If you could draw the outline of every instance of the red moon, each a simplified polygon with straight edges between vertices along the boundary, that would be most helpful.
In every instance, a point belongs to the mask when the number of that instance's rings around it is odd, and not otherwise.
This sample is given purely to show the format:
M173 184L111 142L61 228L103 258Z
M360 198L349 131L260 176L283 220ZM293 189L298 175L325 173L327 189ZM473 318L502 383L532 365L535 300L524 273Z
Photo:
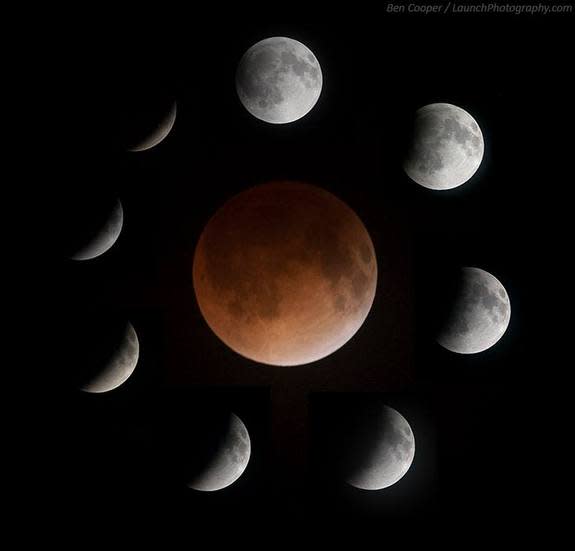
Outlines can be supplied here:
M377 262L371 238L361 220L346 204L330 193L317 187L297 182L272 182L249 189L235 196L220 208L204 228L196 248L193 265L194 288L201 313L212 330L226 345L239 354L254 361L277 366L292 366L314 362L336 351L354 335L366 319L374 299L377 280Z

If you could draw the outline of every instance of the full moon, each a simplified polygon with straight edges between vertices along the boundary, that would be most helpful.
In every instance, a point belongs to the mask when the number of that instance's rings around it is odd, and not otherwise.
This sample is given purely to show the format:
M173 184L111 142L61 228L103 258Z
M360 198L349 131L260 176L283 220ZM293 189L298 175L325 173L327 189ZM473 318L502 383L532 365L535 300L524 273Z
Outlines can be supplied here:
M232 413L229 418L227 425L219 436L218 444L213 449L207 461L198 472L197 471L188 483L189 488L201 491L215 491L220 490L234 483L244 472L248 464L251 453L251 445L248 432L244 424L238 416Z
M409 470L415 455L415 438L410 426L404 417L394 409L379 402L361 407L351 415L352 419L348 426L349 430L341 442L343 459L341 463L343 467L342 475L347 483L357 488L367 490L379 490L397 483Z
M453 352L464 354L471 354L481 352L493 346L504 334L509 324L511 312L510 300L505 288L493 275L481 269L472 267L466 267L461 270L461 275L455 299L452 304L445 322L442 326L438 336L438 341L440 345Z
M211 329L224 343L241 355L258 362L281 366L291 366L309 363L325 357L344 345L362 325L368 314L374 298L377 280L377 266L374 248L368 232L359 218L346 204L325 190L307 184L287 181L264 184L240 193L220 208L204 228L197 245L193 265L193 282L200 310Z
M81 385L81 390L91 393L102 393L115 389L125 382L132 374L137 364L139 356L139 343L136 332L131 324L127 322L123 337L116 348L110 352L108 361L104 364L95 372L91 373L90 377Z
M176 120L177 108L177 103L174 101L167 110L155 114L149 120L142 122L137 137L132 137L132 143L127 149L132 152L141 152L150 149L158 144L166 138L172 129Z
M311 110L318 100L322 87L322 72L318 61L313 53L303 44L293 39L282 37L272 37L260 41L246 51L239 63L236 76L236 87L240 100L246 109L255 117L269 123L280 124L293 122L301 118Z
M92 227L84 241L76 249L71 258L79 261L92 259L101 255L111 248L119 237L123 224L123 209L120 200L116 200L110 211L103 213L100 220L96 226Z
M435 103L420 108L415 115L412 140L404 162L404 168L408 176L417 183L427 188L435 190L446 190L460 186L470 179L480 166L483 157L484 143L480 127L471 115L461 108L447 103Z

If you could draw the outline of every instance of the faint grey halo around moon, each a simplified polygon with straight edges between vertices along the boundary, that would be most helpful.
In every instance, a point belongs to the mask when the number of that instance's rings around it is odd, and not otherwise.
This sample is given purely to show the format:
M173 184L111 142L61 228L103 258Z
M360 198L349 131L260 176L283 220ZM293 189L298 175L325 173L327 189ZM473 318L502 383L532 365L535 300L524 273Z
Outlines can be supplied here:
M283 124L293 122L303 117L314 107L321 93L323 79L319 62L311 50L296 40L284 37L271 37L258 42L248 49L240 60L236 75L236 89L241 102L248 112L260 120L274 124Z
M105 222L101 228L97 228L92 237L70 256L74 260L80 261L93 259L101 255L110 249L114 244L118 238L121 232L123 224L123 209L119 198L112 208Z
M81 386L81 390L91 393L101 393L110 391L118 387L126 381L132 374L137 364L139 357L139 342L134 328L128 321L122 341L109 360L107 364L87 382Z
M510 299L503 285L491 274L481 269L472 267L466 267L461 269L460 287L445 322L440 331L437 339L440 345L453 352L464 354L479 353L493 346L504 334L509 324L511 313Z
M446 103L433 103L416 110L411 141L403 166L408 176L417 183L427 188L435 190L448 190L462 185L474 175L482 162L484 150L484 141L480 127L471 115L462 108Z
M238 416L231 413L226 433L223 435L217 450L215 450L208 464L188 482L188 487L201 491L215 491L223 489L235 482L244 472L248 464L251 453L251 444L248 432L244 424Z

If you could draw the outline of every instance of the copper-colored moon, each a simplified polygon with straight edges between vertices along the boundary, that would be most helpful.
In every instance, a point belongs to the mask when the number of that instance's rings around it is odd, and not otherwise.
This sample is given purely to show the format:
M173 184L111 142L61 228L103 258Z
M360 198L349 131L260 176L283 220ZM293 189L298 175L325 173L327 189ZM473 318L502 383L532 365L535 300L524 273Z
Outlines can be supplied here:
M372 241L364 225L351 208L329 192L311 185L295 182L273 182L254 187L235 196L216 212L203 231L196 248L193 266L193 281L199 308L209 326L222 341L240 355L261 363L282 366L301 365L321 359L337 350L354 335L366 319L374 299L377 280L377 263Z

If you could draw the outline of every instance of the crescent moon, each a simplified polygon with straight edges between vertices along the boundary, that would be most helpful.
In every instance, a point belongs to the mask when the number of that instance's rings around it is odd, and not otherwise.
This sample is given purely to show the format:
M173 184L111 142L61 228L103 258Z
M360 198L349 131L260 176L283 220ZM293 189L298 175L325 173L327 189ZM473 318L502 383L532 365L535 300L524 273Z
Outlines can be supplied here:
M174 101L170 109L164 118L162 118L151 132L137 143L127 150L131 152L141 152L153 148L166 138L172 129L176 120L177 108L177 103Z
M112 247L120 235L123 225L123 209L119 198L115 203L104 224L96 230L92 237L77 250L71 257L74 260L81 261L96 258L104 253Z
M125 382L132 374L137 364L139 357L139 343L137 335L133 326L128 321L123 338L118 347L114 352L106 365L81 386L81 390L91 393L103 393L115 389Z
M408 471L413 461L415 454L415 437L407 420L397 410L382 404L370 404L369 407L360 408L354 421L352 433L348 441L342 443L345 448L343 452L345 459L343 463L344 467L344 479L350 485L359 489L368 490L378 490L386 488L398 482Z
M190 488L200 491L210 492L223 489L234 483L244 472L248 464L251 454L251 444L248 432L244 424L238 416L232 413L229 418L228 426L221 436L219 444L213 452L206 465L192 477L188 484Z

